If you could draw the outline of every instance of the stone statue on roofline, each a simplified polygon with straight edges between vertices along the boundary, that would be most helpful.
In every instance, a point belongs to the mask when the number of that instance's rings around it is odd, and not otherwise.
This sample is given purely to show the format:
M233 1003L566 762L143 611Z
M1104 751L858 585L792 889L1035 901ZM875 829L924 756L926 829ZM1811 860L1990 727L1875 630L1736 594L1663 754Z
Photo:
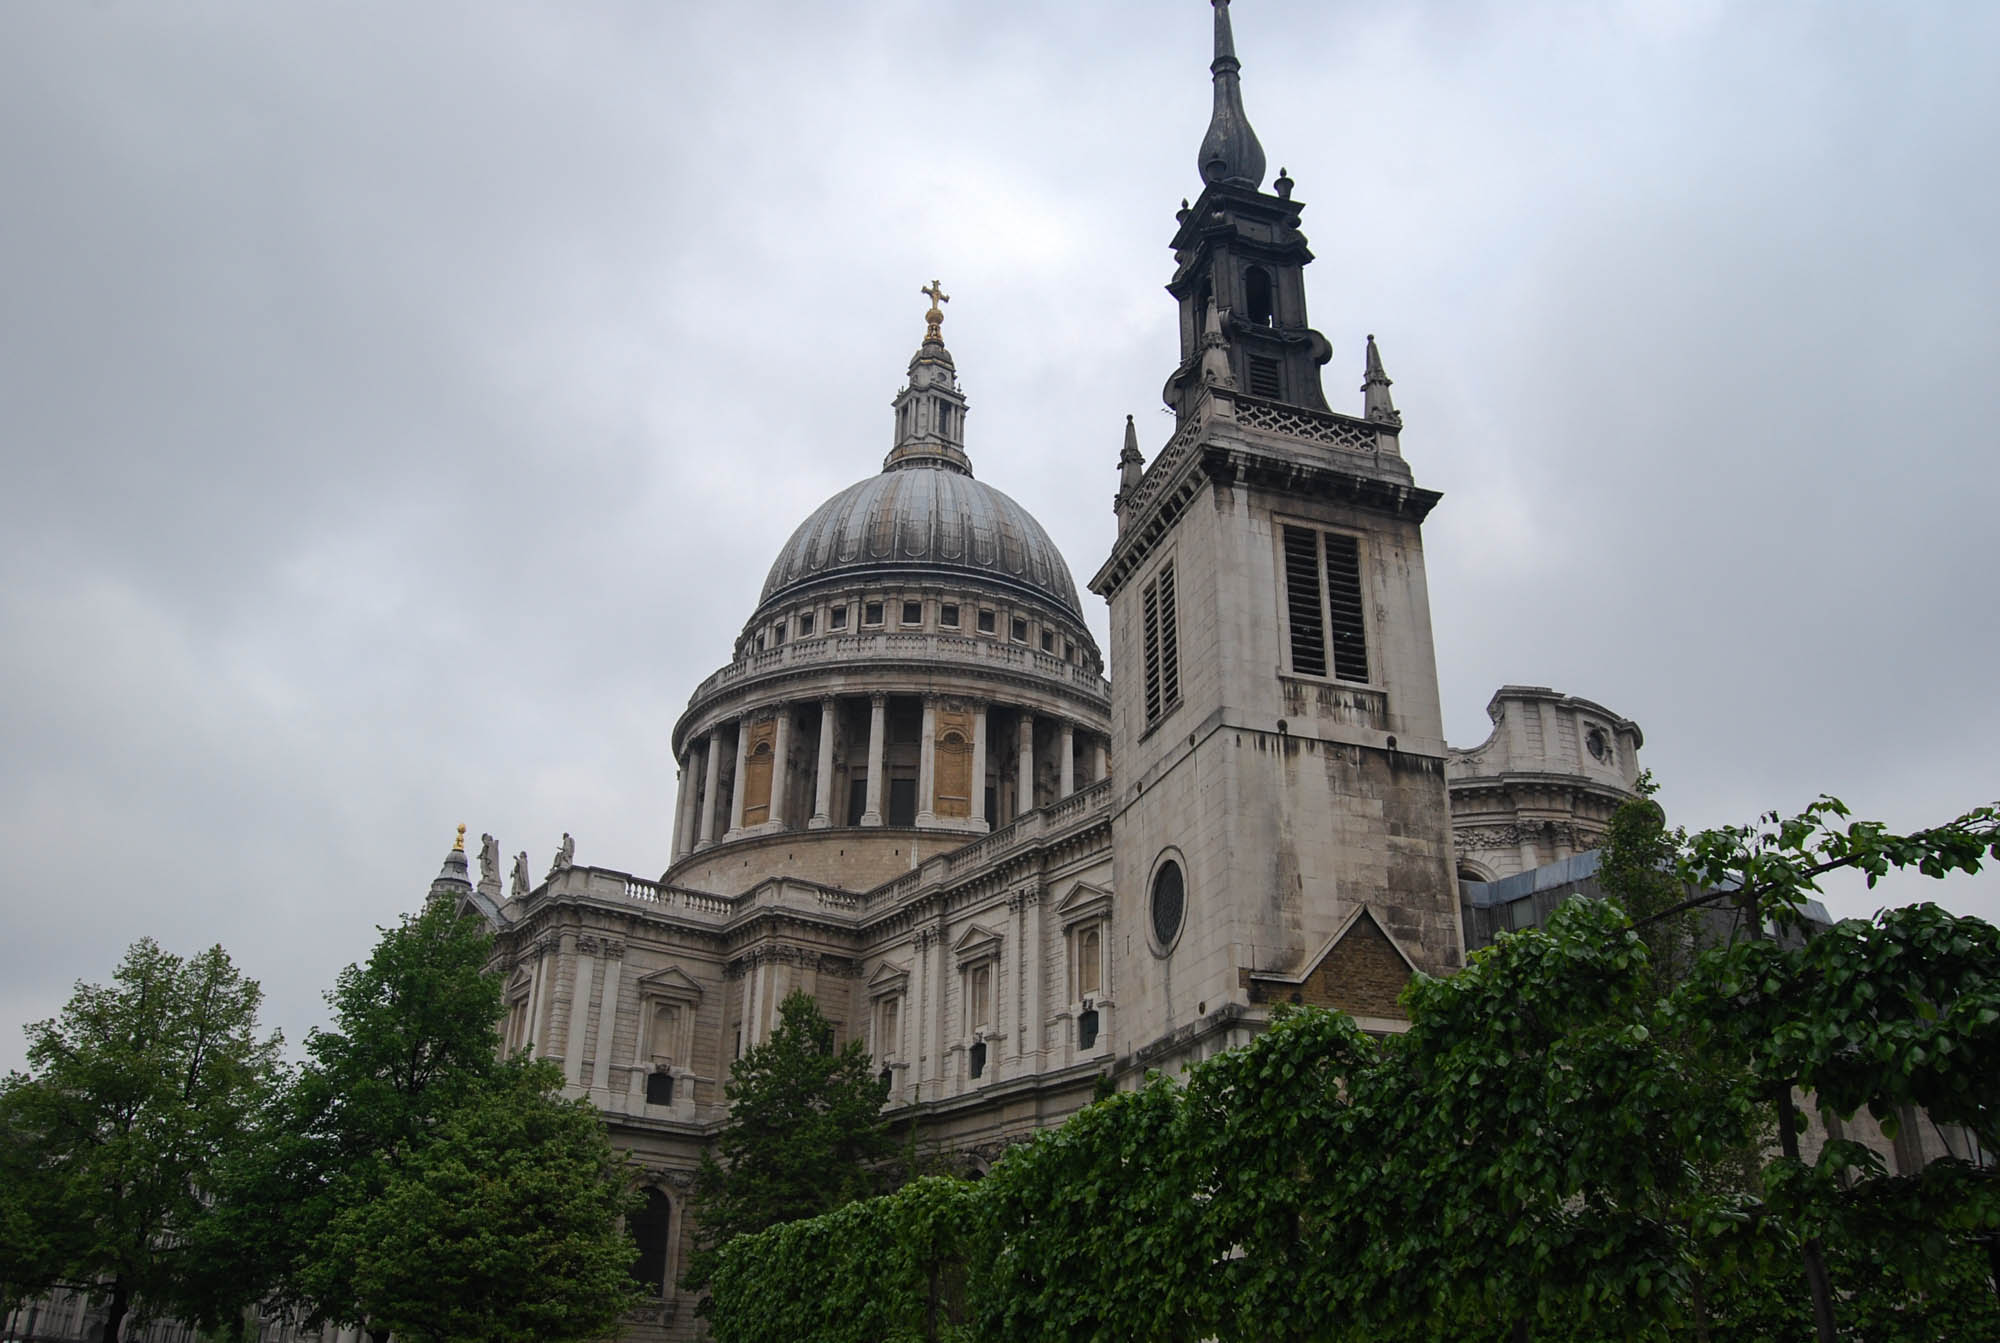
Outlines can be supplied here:
M511 897L515 899L524 899L532 888L527 851L521 851L515 857L513 863Z
M575 847L573 837L565 831L548 875L552 879L559 873L572 867Z
M489 833L483 833L481 837L481 847L479 856L480 872L479 886L498 889L501 881L499 851L495 837Z

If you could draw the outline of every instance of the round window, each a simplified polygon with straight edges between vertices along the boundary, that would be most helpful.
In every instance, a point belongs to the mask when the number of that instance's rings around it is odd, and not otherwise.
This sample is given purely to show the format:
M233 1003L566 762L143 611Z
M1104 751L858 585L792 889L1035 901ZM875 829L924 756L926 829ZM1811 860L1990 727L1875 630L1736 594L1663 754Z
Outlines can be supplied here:
M1169 859L1160 864L1154 875L1151 893L1151 920L1155 943L1162 953L1170 948L1181 930L1185 909L1185 890L1182 870L1178 862Z
M1592 756L1599 761L1603 761L1607 759L1609 752L1609 745L1606 735L1602 729L1593 727L1586 736L1586 745Z

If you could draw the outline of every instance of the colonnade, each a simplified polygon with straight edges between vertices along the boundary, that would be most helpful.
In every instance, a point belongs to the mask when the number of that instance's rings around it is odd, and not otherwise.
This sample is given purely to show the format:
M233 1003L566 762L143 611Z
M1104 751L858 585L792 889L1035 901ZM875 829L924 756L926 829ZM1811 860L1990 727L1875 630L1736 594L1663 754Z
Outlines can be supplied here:
M779 703L715 723L704 736L689 743L682 761L673 843L674 859L752 832L829 828L837 824L833 810L842 703L859 697L824 696L817 699L818 727L811 814L802 821L791 814L789 757L796 711L814 701ZM885 790L890 773L890 700L922 699L913 820L915 825L983 833L1002 819L986 815L992 710L1000 710L1014 718L1014 807L1008 821L1035 808L1037 714L1027 708L946 695L897 696L870 693L866 758L845 763L864 772L865 794L856 825L881 828L886 822ZM1104 732L1052 715L1055 723L1056 798L1065 797L1108 773L1108 738ZM722 762L733 754L734 768L725 781ZM1081 778L1078 769L1078 742L1083 744Z

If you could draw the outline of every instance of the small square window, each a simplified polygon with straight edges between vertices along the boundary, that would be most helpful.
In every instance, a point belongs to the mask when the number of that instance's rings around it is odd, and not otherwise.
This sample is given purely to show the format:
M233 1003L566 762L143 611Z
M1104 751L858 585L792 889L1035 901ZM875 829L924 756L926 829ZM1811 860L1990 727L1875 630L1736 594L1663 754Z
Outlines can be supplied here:
M833 608L830 612L830 629L837 631L845 629L847 624L848 612L847 606L843 605Z
M880 602L870 602L865 605L864 612L864 626L881 626L884 622L884 605Z
M990 635L996 633L996 617L994 612L990 610L979 610L977 617L977 629L979 633Z
M955 629L959 628L959 609L956 603L946 603L940 607L940 625L944 628Z
M901 623L905 625L919 625L922 620L922 606L920 602L912 601L906 601L902 604Z
M1042 631L1040 643L1042 651L1053 654L1055 647L1055 635L1049 631Z
M647 1075L646 1082L646 1103L653 1105L669 1105L673 1104L674 1088L674 1076L668 1072L654 1072Z
M1028 642L1028 623L1025 618L1017 617L1012 619L1011 630L1011 636L1014 641L1024 643Z
M804 612L799 615L798 620L799 635L803 637L812 635L815 625L815 612Z

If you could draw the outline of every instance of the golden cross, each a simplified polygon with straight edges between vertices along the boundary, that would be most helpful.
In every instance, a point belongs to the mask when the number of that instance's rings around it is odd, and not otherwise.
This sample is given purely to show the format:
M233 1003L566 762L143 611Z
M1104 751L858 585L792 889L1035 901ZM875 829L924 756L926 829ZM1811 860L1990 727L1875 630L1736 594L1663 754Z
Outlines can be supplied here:
M920 292L930 297L932 301L931 306L926 313L927 328L924 341L927 345L933 343L942 344L941 331L942 312L940 304L950 301L949 296L944 293L939 282L934 279L929 286L920 288Z

